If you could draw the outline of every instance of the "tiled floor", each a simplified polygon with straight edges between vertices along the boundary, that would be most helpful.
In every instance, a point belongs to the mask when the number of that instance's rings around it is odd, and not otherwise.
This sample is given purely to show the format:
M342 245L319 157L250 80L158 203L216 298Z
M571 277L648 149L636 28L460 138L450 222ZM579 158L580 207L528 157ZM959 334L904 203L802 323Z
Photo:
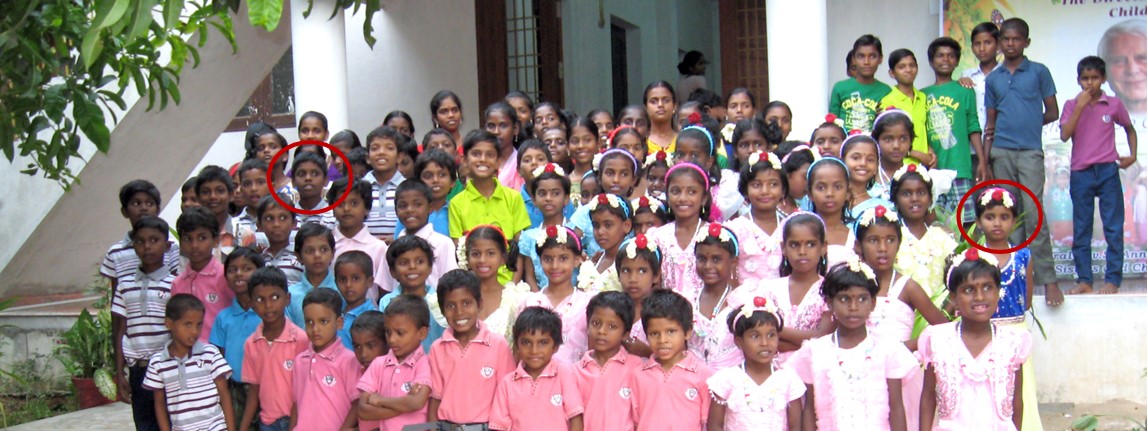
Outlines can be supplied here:
M7 430L14 431L79 430L90 431L122 431L134 429L131 408L129 404L118 402L107 405L78 411L67 414L7 428Z

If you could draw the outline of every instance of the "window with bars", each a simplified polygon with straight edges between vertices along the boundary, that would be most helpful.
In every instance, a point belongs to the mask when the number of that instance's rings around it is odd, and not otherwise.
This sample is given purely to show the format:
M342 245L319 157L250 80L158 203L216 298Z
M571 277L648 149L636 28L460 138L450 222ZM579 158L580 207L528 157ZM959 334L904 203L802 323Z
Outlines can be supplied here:
M245 131L250 124L259 121L263 121L277 128L293 128L296 124L292 49L288 48L286 52L237 113L226 129L226 132Z
M722 58L722 86L727 91L736 87L745 87L755 94L759 100L768 100L768 59L766 25L766 0L734 0L720 2L719 11L721 23L720 35Z
M507 61L508 83L509 88L524 92L534 100L540 100L538 39L537 35L538 25L538 9L535 0L506 0L507 31Z

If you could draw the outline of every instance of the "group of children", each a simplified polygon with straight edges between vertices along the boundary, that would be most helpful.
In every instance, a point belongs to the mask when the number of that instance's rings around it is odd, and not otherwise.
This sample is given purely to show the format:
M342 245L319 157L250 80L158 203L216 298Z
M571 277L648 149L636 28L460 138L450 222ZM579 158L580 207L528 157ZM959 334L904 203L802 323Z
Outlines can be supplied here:
M483 129L461 134L461 101L447 90L430 102L436 127L417 145L410 116L396 110L361 143L352 131L337 132L329 141L348 156L328 159L320 146L306 146L268 166L286 139L264 124L249 131L248 158L231 170L207 166L186 187L173 245L155 185L136 179L120 191L121 208L133 229L107 253L102 273L113 280L114 339L120 396L131 401L137 429L398 430L411 426L445 430L796 429L1039 429L1024 316L1031 303L1036 258L1028 251L981 253L941 226L964 194L956 184L934 202L932 167L957 171L966 191L990 173L985 160L973 161L968 146L983 154L973 93L950 80L961 47L953 39L939 38L928 51L939 81L919 108L914 94L877 94L872 74L881 59L880 42L866 35L855 45L856 77L834 92L835 108L847 109L818 127L808 143L787 140L792 114L783 102L771 102L759 115L751 92L735 89L724 106L688 102L679 107L669 83L651 83L640 106L576 117L515 92L485 110ZM974 192L965 213L989 251L1006 250L1023 206L1016 191L993 187ZM299 120L300 137L327 141L326 118L311 111ZM900 84L902 63L913 56L894 53L890 68ZM295 214L278 200L306 209L334 208L319 215ZM879 110L884 104L910 104L903 109ZM951 119L946 133L933 117ZM1006 22L1002 38L1018 32Z

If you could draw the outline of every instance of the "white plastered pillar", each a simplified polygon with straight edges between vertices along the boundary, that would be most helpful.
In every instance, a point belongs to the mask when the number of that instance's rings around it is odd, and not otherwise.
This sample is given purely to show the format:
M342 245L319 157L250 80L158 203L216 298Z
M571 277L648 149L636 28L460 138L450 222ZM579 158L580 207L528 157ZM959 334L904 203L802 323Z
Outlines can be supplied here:
M828 44L826 0L766 0L767 15L769 78L770 99L784 101L790 106L793 112L793 124L789 140L807 140L814 128L821 124L827 111L829 89L828 76Z
M290 0L296 111L297 118L307 111L321 112L328 118L331 134L348 127L348 97L346 47L346 33L343 10L339 9L334 18L328 19L337 4L332 0L314 0L314 6L308 18L304 18L303 13L308 7L308 0Z

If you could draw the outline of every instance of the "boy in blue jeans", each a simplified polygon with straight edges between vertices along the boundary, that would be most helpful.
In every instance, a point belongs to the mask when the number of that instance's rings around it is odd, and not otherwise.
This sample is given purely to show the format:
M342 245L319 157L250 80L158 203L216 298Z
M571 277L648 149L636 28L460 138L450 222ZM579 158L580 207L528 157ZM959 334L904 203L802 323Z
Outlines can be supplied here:
M1128 112L1120 99L1106 95L1100 88L1106 80L1106 64L1100 57L1088 56L1079 61L1077 68L1078 82L1082 90L1075 99L1066 102L1060 120L1062 141L1072 140L1071 167L1069 192L1073 203L1073 253L1077 283L1069 294L1092 293L1091 245L1095 199L1099 199L1104 236L1107 244L1106 252L1105 285L1098 293L1105 294L1116 293L1122 281L1124 211L1121 186L1118 169L1126 169L1136 161L1137 137ZM1120 157L1115 150L1115 124L1124 127L1131 152L1129 156Z
M1002 22L999 41L1005 60L986 77L985 104L987 118L983 133L985 156L991 164L991 176L1018 182L1039 197L1044 197L1045 166L1042 139L1042 127L1057 119L1056 89L1048 67L1029 60L1023 55L1030 42L1028 24L1020 18L1011 18ZM1029 280L1032 285L1045 285L1046 305L1059 306L1065 298L1058 286L1052 255L1051 240L1047 223L1041 223L1029 248L1032 254L1034 280ZM1009 241L1018 246L1032 236L1038 223L1037 203L1025 193L1012 187L1005 187L1016 195L1023 197L1020 210L1025 216L1019 219Z

